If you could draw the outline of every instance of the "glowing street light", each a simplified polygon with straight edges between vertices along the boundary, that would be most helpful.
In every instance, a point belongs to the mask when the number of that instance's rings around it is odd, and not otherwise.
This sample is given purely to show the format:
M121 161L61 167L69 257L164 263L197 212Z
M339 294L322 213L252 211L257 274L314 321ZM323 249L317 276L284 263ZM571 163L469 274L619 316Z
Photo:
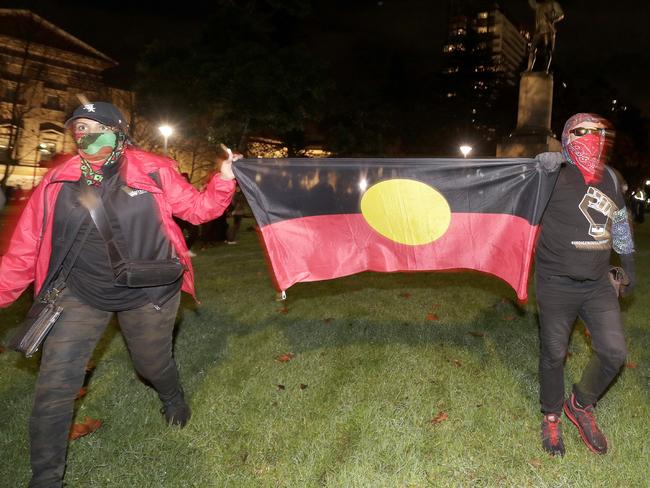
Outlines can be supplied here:
M473 148L471 146L467 145L461 145L459 148L460 152L462 153L464 158L465 158L469 155Z
M158 128L164 139L164 144L163 151L166 156L167 154L168 142L168 138L172 135L173 131L172 127L168 125L162 125Z

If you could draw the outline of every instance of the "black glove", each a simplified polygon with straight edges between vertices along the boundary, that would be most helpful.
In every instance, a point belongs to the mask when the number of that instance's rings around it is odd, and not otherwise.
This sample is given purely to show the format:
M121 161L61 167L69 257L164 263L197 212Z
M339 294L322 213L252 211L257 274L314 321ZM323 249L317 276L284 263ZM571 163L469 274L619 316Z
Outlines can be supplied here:
M623 254L619 255L620 260L621 264L627 275L629 279L629 284L621 287L621 296L628 297L632 294L634 289L636 285L636 281L634 259L633 254L631 253L629 254Z
M540 170L547 174L558 171L562 163L566 161L564 154L560 152L544 152L534 156L537 163L536 167Z

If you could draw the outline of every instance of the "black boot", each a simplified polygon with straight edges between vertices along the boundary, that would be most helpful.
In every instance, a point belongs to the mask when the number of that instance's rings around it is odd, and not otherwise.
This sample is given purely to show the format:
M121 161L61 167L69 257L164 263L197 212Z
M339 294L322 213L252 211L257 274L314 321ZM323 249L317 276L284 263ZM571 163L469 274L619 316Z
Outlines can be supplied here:
M168 400L163 401L163 407L161 408L161 412L164 416L166 421L169 425L177 425L183 428L189 420L191 416L191 410L184 398L184 394L182 388Z

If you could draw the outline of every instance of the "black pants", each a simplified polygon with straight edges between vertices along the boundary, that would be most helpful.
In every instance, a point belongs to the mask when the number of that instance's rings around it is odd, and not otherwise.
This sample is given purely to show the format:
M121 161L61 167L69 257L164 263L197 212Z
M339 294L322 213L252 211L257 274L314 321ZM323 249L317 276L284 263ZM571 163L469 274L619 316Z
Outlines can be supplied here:
M241 223L243 216L239 215L233 215L233 221L232 226L228 226L227 237L227 241L233 242L236 240L237 234L240 228Z
M572 387L579 403L583 405L592 405L602 395L619 371L625 361L627 353L618 299L607 277L594 281L576 281L566 277L536 275L537 304L539 312L541 352L539 364L540 388L540 399L543 413L561 413L564 397L564 364L567 353L569 340L576 318L580 317L590 332L593 352L580 381Z
M30 422L30 449L32 473L31 488L50 488L62 486L66 457L69 431L71 427L75 397L83 384L86 366L96 345L103 334L113 313L99 310L83 303L66 288L60 298L64 311L45 341ZM162 401L172 397L180 388L176 365L172 357L172 337L175 320L180 301L180 291L158 311L151 304L135 309L116 313L136 371L153 385Z

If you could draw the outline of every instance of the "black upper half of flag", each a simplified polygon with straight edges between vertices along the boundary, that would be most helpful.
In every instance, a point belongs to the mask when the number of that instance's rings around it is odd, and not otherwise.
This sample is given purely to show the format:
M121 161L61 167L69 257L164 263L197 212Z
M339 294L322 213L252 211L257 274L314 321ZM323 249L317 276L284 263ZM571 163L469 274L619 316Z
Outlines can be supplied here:
M375 184L389 180L404 179L422 182L439 192L448 202L451 212L474 213L509 214L524 218L532 225L538 224L556 180L558 172L547 175L537 169L535 159L474 159L402 158L344 159L330 158L314 159L302 158L268 159L241 159L234 166L236 177L260 226L272 224L283 220L322 215L360 213L360 202L365 192Z

